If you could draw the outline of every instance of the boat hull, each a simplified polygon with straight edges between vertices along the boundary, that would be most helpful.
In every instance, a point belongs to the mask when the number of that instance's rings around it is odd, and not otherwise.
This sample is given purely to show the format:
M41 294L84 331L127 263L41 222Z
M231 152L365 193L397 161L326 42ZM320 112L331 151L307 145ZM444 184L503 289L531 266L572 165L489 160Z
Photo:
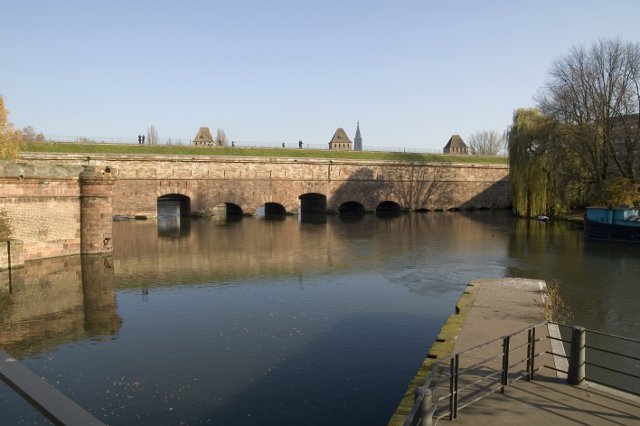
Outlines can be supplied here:
M596 222L585 219L585 233L587 238L591 240L601 240L624 241L638 243L640 243L640 226L632 226L611 224Z

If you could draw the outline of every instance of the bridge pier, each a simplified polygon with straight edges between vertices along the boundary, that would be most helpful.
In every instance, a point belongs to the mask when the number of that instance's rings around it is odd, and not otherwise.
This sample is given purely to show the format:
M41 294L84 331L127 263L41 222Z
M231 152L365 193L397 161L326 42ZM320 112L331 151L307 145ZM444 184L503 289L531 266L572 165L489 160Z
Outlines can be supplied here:
M87 254L107 253L113 250L112 234L113 210L112 204L113 194L113 186L116 180L109 167L102 169L95 167L85 167L79 176L80 190L80 253Z

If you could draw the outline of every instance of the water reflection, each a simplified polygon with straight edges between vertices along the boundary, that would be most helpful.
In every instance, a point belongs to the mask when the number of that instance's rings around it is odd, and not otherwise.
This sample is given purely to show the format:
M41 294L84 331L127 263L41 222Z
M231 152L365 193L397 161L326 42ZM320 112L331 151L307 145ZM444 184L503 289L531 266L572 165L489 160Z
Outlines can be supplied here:
M377 218L384 219L389 219L396 218L406 213L399 210L376 210L375 214Z
M606 242L585 241L582 231L573 229L567 223L557 222L543 223L535 221L515 220L513 233L509 241L509 258L506 272L507 276L519 277L538 278L557 284L559 293L565 301L573 315L573 321L588 328L640 339L640 314L637 309L637 300L640 300L640 290L636 277L640 276L640 252L636 245Z
M176 238L188 236L191 231L191 221L189 217L171 216L166 216L162 217L158 217L157 220L158 235L161 237L169 237Z
M293 217L278 221L265 221L250 217L244 218L241 223L223 222L238 226L212 227L215 218L181 218L190 222L191 232L177 239L162 239L156 233L147 231L156 225L152 222L133 221L117 223L114 229L114 245L117 288L135 287L140 288L141 282L150 287L180 282L225 282L264 277L323 273L327 270L344 271L355 268L384 269L387 261L394 259L400 266L417 260L415 255L405 256L405 252L414 250L427 239L428 243L418 257L433 268L433 274L420 280L416 290L428 281L447 274L455 276L455 271L438 272L439 265L432 263L438 253L438 244L447 244L455 258L470 255L470 249L480 255L490 247L506 245L506 236L490 235L471 218L464 215L451 213L387 216L383 221L372 215L348 215L322 216L322 221L313 215L304 215L300 222ZM502 275L502 270L497 270L496 275Z
M12 271L10 283L8 271L0 271L0 345L14 356L19 358L37 355L43 351L52 351L65 344L90 338L117 336L122 322L116 311L116 300L112 256L91 256L64 257L28 262L23 268Z
M164 237L154 221L131 221L114 223L114 257L67 258L29 264L10 285L4 277L0 283L0 344L20 354L36 373L58 384L82 405L102 415L109 424L192 424L208 422L243 424L346 424L385 423L467 282L472 279L509 276L557 280L578 324L640 338L640 316L635 306L639 298L640 253L626 246L584 243L582 233L571 231L566 224L519 221L505 212L444 212L395 216L381 220L373 213L359 216L331 215L320 221L287 216L284 220L268 221L247 217L237 222L215 218L182 218L179 226L191 232L172 231L173 238ZM3 404L0 387L0 412L6 415L14 403Z
M300 224L323 225L327 223L327 214L323 213L303 213L298 216Z

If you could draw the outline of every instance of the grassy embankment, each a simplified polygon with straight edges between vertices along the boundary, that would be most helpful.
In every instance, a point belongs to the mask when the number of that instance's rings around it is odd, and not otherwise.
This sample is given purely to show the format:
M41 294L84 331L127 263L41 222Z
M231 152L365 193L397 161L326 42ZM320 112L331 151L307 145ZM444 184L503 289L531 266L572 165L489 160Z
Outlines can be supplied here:
M90 154L139 154L209 156L279 157L333 159L387 160L396 161L491 164L507 164L507 157L464 156L454 155L393 152L347 151L316 150L310 149L272 148L215 147L207 147L160 145L141 145L107 144L95 143L91 144L69 143L28 143L23 146L23 152L73 153Z

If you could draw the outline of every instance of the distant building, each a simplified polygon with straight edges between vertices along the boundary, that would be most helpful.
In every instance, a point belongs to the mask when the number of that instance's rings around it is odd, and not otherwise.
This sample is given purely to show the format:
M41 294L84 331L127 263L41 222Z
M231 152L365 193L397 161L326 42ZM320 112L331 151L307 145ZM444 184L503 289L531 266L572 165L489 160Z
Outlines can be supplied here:
M359 126L359 122L358 120L356 133L354 138L353 149L356 151L362 151L362 139Z
M329 149L334 150L352 150L352 143L343 129L344 128L338 128L335 132L332 139L329 143Z
M216 142L211 133L209 127L201 127L193 140L193 145L198 146L215 146Z
M445 154L468 155L468 148L467 146L459 135L452 135L448 142L443 149L443 153Z

